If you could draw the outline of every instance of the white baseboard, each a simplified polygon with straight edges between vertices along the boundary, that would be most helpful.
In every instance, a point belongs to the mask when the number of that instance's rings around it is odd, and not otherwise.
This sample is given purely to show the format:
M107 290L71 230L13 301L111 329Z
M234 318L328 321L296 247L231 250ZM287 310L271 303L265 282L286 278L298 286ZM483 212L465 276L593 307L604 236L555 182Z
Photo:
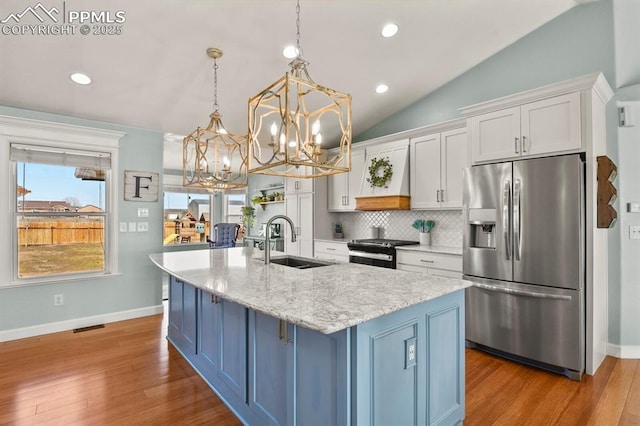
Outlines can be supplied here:
M0 342L26 338L52 333L71 330L83 327L126 320L163 313L163 305L157 305L142 308L105 314L101 315L79 318L63 321L9 330L0 331Z
M626 345L622 346L609 343L608 345L607 352L608 355L618 358L627 359L640 359L640 346L634 346Z

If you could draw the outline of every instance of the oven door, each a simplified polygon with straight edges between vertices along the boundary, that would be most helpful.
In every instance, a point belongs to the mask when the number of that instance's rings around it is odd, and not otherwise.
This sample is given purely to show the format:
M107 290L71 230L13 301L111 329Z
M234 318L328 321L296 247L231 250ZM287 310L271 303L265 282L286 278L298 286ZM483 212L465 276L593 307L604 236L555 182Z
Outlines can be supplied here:
M354 250L349 250L349 263L355 263L381 267L395 269L395 264L393 255L378 253L371 253L362 251Z

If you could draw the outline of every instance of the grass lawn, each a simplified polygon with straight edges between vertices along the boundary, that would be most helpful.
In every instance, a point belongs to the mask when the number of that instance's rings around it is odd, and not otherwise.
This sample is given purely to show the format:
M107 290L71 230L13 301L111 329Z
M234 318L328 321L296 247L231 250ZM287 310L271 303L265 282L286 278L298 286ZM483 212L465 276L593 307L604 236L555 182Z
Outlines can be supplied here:
M22 246L18 247L19 271L19 275L23 278L44 275L62 274L73 272L79 272L98 271L104 269L104 250L102 244L98 243L85 243L81 244L48 245Z

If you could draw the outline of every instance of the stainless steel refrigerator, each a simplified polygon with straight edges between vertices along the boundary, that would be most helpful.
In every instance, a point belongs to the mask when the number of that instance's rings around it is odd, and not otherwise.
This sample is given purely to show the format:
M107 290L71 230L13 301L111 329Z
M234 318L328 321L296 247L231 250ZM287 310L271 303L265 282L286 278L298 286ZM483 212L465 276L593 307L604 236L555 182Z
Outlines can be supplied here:
M463 214L464 226L463 271L465 278L476 284L466 291L466 339L469 344L529 363L560 372L579 381L585 365L585 320L584 316L585 250L584 162L580 155L568 155L475 166L466 169L464 173Z

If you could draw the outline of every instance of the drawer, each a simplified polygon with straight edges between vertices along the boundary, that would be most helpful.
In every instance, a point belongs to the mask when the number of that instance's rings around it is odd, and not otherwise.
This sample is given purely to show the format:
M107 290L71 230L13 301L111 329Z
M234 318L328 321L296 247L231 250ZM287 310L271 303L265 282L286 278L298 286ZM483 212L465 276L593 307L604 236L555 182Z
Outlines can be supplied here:
M349 258L348 256L336 254L332 252L331 253L321 252L316 252L315 254L315 258L332 262L345 263L349 263Z
M449 270L461 273L462 271L462 256L446 254L423 252L398 250L397 253L397 263L421 267L441 269Z
M333 255L346 256L348 257L348 248L346 243L337 242L319 241L314 241L314 253L317 254L321 253L325 253Z

